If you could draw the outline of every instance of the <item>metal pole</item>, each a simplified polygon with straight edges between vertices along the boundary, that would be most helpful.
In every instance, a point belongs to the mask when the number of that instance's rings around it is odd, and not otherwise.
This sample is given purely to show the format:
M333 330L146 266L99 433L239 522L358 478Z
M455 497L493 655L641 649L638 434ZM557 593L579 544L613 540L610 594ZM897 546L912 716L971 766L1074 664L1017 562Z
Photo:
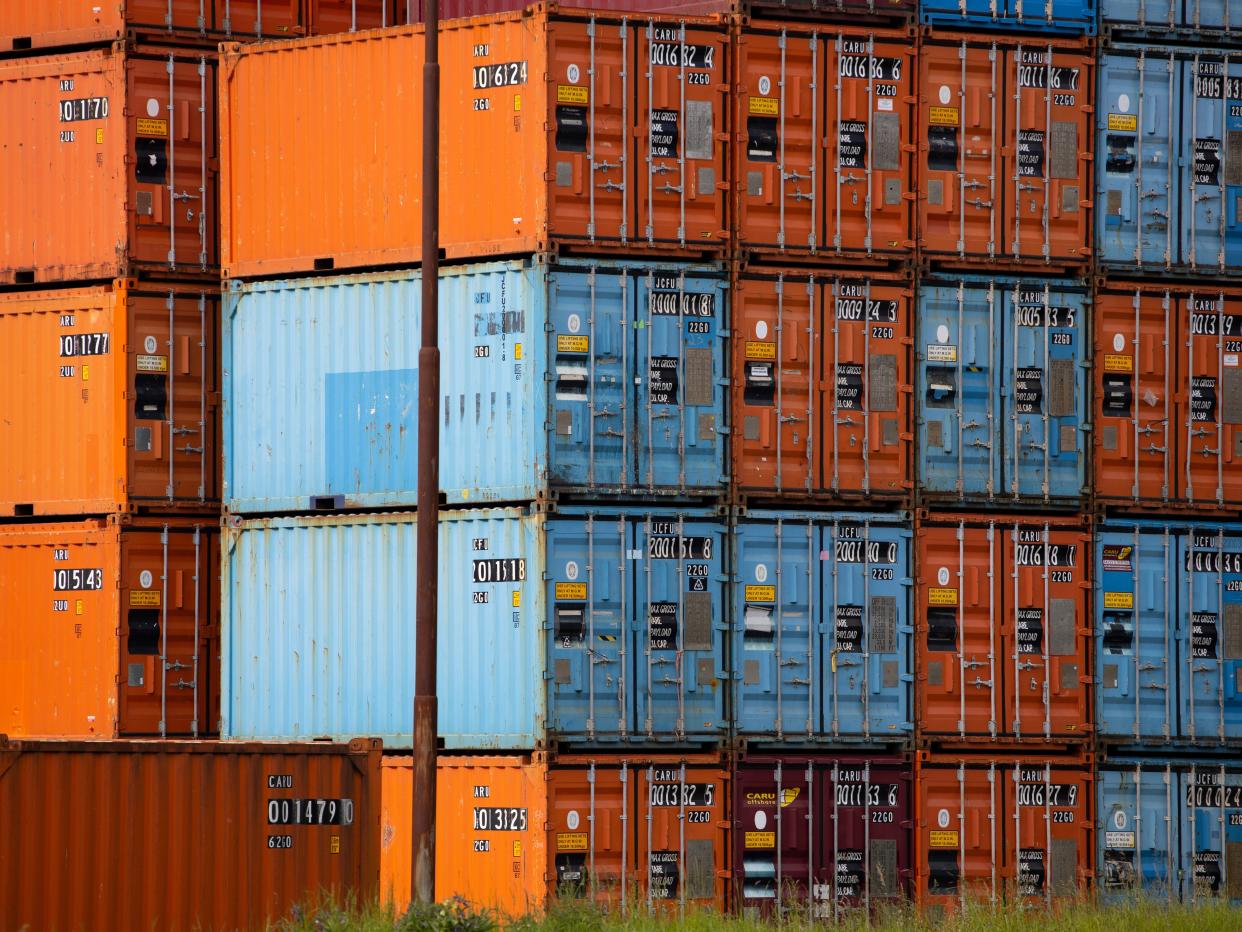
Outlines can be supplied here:
M438 341L439 198L439 73L438 52L439 0L425 0L425 59L423 69L422 255L422 314L419 362L419 425L416 644L413 756L412 902L434 903L437 711L436 655L438 577L439 434L437 412L440 389L440 360Z

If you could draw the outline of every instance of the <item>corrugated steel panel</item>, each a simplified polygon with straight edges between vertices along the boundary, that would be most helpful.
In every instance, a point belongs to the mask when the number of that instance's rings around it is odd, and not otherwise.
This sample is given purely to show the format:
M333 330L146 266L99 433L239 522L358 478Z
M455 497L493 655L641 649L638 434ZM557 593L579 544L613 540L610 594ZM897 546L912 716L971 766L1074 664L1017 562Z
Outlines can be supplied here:
M920 0L919 7L922 21L938 27L968 30L994 30L1007 32L1022 31L1045 34L1076 34L1095 35L1097 30L1096 18L1097 0L983 0Z

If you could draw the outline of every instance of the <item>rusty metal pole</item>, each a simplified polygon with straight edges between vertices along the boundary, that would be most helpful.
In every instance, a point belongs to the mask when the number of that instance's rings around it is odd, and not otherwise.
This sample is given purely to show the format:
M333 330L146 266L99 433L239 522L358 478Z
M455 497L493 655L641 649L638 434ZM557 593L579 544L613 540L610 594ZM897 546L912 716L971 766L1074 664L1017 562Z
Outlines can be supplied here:
M438 595L439 425L437 414L440 391L440 356L438 346L439 187L439 125L438 0L425 0L425 60L423 68L422 251L422 317L419 362L419 429L417 559L416 651L413 738L412 902L434 903L437 718L437 689L436 674Z

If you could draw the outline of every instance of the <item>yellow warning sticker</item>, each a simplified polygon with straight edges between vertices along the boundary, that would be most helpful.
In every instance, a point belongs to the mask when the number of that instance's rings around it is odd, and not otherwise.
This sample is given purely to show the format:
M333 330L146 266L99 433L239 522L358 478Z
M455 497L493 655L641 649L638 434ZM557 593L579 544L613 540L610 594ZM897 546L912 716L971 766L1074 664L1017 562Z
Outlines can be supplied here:
M162 136L166 137L168 134L168 124L166 120L161 119L139 118L137 121L136 131L138 136Z
M944 344L929 344L926 346L925 357L928 361L937 362L956 362L957 358L957 349L956 345Z
M82 380L89 380L90 376L90 367L86 365L81 366Z
M745 588L745 601L750 602L775 602L775 587L770 585L747 585Z
M774 116L779 114L779 101L773 98L759 97L749 97L748 108L750 114L763 115L772 115Z
M558 851L572 851L587 850L588 846L588 837L586 833L558 833L556 843Z
M775 359L776 355L776 346L774 342L765 342L747 341L745 344L745 357L752 359Z
M934 606L958 606L958 590L954 588L930 588L928 594L928 604Z
M1107 125L1109 130L1114 131L1133 132L1137 131L1137 119L1136 115L1130 114L1122 114L1108 113Z
M555 598L558 600L583 600L587 598L587 584L580 582L558 582L555 586Z
M168 372L168 360L166 356L158 355L138 355L136 361L136 367L138 371L149 372Z
M1108 372L1114 372L1133 373L1133 357L1128 355L1106 354L1104 358L1104 370Z
M959 846L959 833L955 830L949 830L945 831L930 831L929 846L932 848L955 848Z
M511 603L513 608L521 608L521 590L515 590L512 592Z
M769 832L747 831L744 837L744 847L747 849L770 849L775 847L775 832Z
M1132 592L1105 592L1104 599L1104 607L1107 609L1133 609L1134 603L1134 597Z
M519 839L512 842L512 857L519 858L522 856L522 843Z
M589 92L587 87L558 85L557 90L557 102L565 104L587 104L589 101Z
M557 340L557 351L563 353L587 353L589 350L589 336L563 335L558 335Z
M104 132L102 128L98 128L96 131L96 141L97 145L102 145L104 141Z
M330 837L330 854L339 854L341 846L340 841L340 835L334 835Z
M513 108L514 112L520 112L522 108L522 98L520 94L516 94L513 99Z
M131 590L130 595L129 602L131 606L148 607L159 607L161 603L161 595L159 591L145 590Z
M75 615L82 615L84 610L84 604L83 600L79 599L75 601Z
M932 125L943 125L956 126L960 124L959 108L936 106L929 108L929 123Z
M523 357L523 349L521 343L516 343L514 346L514 358L517 360L521 360Z

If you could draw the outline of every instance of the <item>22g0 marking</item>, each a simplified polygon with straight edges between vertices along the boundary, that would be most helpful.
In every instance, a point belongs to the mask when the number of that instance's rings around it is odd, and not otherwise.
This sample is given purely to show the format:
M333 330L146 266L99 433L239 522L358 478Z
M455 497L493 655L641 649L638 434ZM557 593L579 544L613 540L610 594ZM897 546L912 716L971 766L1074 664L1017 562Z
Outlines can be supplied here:
M687 813L687 822L694 824L709 824L710 820L710 810L692 810Z

